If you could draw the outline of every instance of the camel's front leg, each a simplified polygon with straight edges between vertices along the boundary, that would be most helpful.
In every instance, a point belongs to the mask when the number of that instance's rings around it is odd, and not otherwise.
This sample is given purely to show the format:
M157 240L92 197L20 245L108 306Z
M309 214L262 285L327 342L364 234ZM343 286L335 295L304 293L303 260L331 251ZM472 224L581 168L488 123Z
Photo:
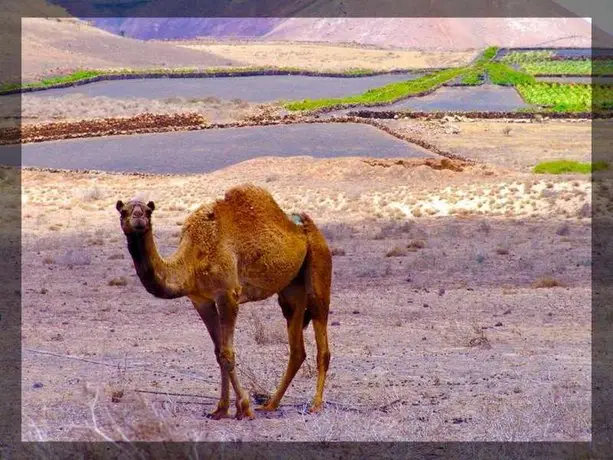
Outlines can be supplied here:
M237 419L247 418L252 419L254 415L250 405L250 401L248 395L241 387L236 374L233 338L237 315L239 306L238 301L238 296L232 291L219 296L216 301L220 316L221 330L221 361L222 365L227 372L231 383L236 394L236 406L237 410L236 415Z
M217 419L225 418L229 416L228 412L229 408L229 377L227 372L222 364L221 357L221 328L220 319L214 302L197 302L193 300L191 301L205 324L214 344L215 354L218 363L220 367L221 381L221 393L219 402L215 411L207 415L212 418Z

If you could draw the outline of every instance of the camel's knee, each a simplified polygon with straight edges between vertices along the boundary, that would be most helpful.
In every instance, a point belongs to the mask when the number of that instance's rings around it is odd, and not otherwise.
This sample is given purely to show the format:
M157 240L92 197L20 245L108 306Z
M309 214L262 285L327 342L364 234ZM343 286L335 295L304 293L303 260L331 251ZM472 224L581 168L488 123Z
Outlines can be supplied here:
M304 349L300 350L296 350L290 353L290 359L292 359L300 365L305 361L306 357L306 353Z
M235 356L233 351L228 349L222 349L219 355L218 361L221 366L224 370L229 371L233 370L235 365Z
M214 351L215 356L218 363L219 364L221 365L222 364L221 359L221 351L220 349L216 347Z

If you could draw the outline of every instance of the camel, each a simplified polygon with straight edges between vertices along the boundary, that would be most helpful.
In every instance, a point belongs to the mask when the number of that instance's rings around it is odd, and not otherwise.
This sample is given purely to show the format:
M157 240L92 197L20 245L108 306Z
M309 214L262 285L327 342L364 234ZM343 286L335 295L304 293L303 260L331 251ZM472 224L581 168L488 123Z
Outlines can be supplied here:
M288 216L265 189L247 183L228 190L223 199L198 207L184 222L178 247L166 260L159 255L153 238L152 219L155 203L132 200L124 204L120 199L116 204L129 252L142 285L153 296L166 299L189 298L210 334L221 373L220 399L215 410L207 415L214 419L229 417L229 386L230 382L236 395L236 419L254 418L248 395L241 386L236 373L233 340L235 325L240 304L265 299L275 294L287 324L290 353L286 371L274 394L255 410L272 411L277 409L284 394L306 357L302 330L312 321L316 340L318 374L315 392L309 410L317 413L323 406L323 392L330 359L327 330L332 270L331 254L324 236L309 216L303 213Z

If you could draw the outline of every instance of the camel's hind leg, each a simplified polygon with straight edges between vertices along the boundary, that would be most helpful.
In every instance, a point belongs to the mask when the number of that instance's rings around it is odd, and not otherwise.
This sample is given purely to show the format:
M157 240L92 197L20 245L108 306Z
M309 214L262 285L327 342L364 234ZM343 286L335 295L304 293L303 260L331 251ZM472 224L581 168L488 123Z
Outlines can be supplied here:
M332 274L332 258L326 241L323 235L307 215L303 214L301 216L305 227L308 243L307 257L305 263L305 284L307 295L307 307L306 318L312 318L317 347L317 362L318 374L316 390L309 412L316 412L320 410L323 404L323 393L330 360L330 355L327 332L327 325L329 309Z
M286 371L280 383L275 392L264 405L255 409L258 410L273 410L277 409L281 400L290 384L306 357L303 334L303 325L306 306L306 294L303 284L295 282L283 290L278 295L278 300L287 322L288 337L290 350L289 360Z

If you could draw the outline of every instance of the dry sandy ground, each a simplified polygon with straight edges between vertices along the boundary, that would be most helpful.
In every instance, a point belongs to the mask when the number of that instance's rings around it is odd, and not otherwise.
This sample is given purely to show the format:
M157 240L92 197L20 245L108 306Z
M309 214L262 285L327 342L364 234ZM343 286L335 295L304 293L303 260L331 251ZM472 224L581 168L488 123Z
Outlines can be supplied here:
M243 120L267 114L279 114L284 110L278 104L257 104L239 99L228 100L215 97L197 98L185 98L179 97L157 100L142 98L119 99L102 96L91 97L79 94L40 98L34 95L24 94L21 99L21 120L23 124L39 124L60 121L75 121L89 119L116 117L129 117L145 113L168 114L196 113L201 115L210 123L226 123Z
M417 160L402 163L357 159L261 158L206 175L165 177L23 171L23 437L28 440L101 440L104 435L114 439L231 440L567 440L590 440L590 332L591 182L584 176L538 176L485 166L468 167L461 172L434 169ZM227 188L247 180L268 188L287 212L306 211L323 227L335 254L330 323L332 358L325 396L329 404L321 415L307 415L301 410L314 391L314 341L310 327L306 334L308 359L290 387L278 413L248 421L211 421L201 415L214 407L219 381L210 338L187 300L162 301L147 294L134 273L113 203L137 194L156 201L154 225L161 253L166 256L176 247L182 222L189 211L202 202L222 195ZM283 320L275 298L242 306L236 336L239 376L251 393L271 392L283 373L288 355ZM609 189L602 188L600 200L609 197L611 178L606 176Z
M524 171L528 171L537 164L545 161L565 159L585 162L592 160L592 148L600 152L606 151L604 145L597 144L592 146L592 122L588 120L559 120L553 119L540 121L503 119L478 120L451 116L446 120L425 121L419 120L382 120L383 124L397 132L423 138L445 151L450 151L467 158L495 165ZM598 120L599 129L610 129L613 125L610 120L602 121ZM595 136L594 142L608 142L609 136Z
M418 69L438 67L452 67L466 65L479 54L481 50L457 51L432 51L380 49L364 46L345 46L341 45L291 42L252 42L246 41L213 43L209 40L190 40L173 42L180 46L204 51L256 66L294 67L312 70L340 71L350 69L390 70L395 69Z

